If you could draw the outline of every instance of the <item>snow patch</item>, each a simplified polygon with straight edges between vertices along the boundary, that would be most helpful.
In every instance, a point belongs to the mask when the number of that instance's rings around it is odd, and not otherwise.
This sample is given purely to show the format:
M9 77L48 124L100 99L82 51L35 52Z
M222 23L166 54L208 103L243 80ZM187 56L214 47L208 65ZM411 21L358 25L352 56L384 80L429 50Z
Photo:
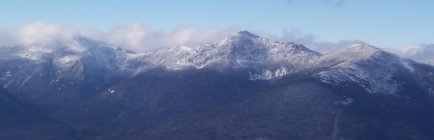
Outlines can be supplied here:
M249 72L249 80L253 80L251 81L258 80L268 80L280 78L285 76L289 74L290 73L288 69L286 67L282 67L278 69L273 71L266 69L265 71L264 69L262 73L255 74L251 72Z
M9 71L7 71L4 75L5 79L6 78L12 77L12 73Z
M378 93L386 94L395 95L398 90L399 84L393 80L393 73L383 72L368 72L357 69L332 69L334 70L324 71L314 74L313 76L318 78L321 82L333 85L340 85L344 83L354 83L361 86L363 88L368 92L374 94Z
M115 94L116 92L116 90L110 88L106 90L108 91L104 92L107 94Z
M71 67L73 65L80 60L79 56L71 55L67 55L65 56L64 56L55 60L55 63L59 66L65 68Z
M351 105L349 104L353 103L353 98L349 97L344 97L344 100L339 101L335 101L334 104L337 105Z
M404 67L408 70L413 73L415 72L415 69L408 61L402 60L402 63Z

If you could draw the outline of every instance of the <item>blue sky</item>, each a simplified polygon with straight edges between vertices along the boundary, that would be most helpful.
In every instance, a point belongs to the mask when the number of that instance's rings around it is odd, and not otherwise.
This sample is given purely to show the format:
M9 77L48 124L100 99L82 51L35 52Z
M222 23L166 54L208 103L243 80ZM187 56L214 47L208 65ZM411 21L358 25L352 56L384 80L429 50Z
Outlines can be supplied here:
M155 30L168 31L184 26L211 27L236 27L243 30L248 30L271 34L280 35L284 31L296 31L306 35L313 35L317 40L335 42L341 40L361 40L382 47L400 47L415 44L432 44L434 35L434 1L430 0L68 0L12 0L0 2L0 28L4 30L12 30L17 29L24 25L35 21L81 28L93 28L107 31L122 25L132 23L141 23Z

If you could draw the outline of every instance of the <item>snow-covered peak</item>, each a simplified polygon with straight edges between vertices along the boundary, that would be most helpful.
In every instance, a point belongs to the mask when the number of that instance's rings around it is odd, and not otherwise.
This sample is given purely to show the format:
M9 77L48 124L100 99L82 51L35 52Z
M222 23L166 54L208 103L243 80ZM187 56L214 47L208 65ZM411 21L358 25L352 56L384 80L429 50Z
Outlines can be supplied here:
M70 40L56 40L52 42L48 42L43 44L35 44L24 46L16 46L0 47L0 60L10 60L29 61L30 63L52 65L53 69L59 73L64 73L62 72L70 73L69 69L74 69L76 70L84 68L88 69L95 68L100 68L109 71L119 72L124 71L135 71L135 69L129 70L125 69L130 66L128 61L137 58L137 54L131 51L125 50L109 44L79 36L77 36Z
M247 31L241 31L227 37L221 41L212 44L215 44L222 47L264 47L258 43L262 42L267 39L263 38L262 38L254 34ZM270 39L269 41L271 41Z
M237 33L230 36L229 38L233 38L246 39L255 39L260 38L260 37L248 31L241 31L237 32Z
M349 55L351 55L354 57L361 58L365 58L369 57L374 54L380 52L382 52L382 50L373 46L369 44L363 43L356 43L347 46L331 54Z
M352 65L361 61L365 61L372 60L385 57L385 58L392 57L392 55L383 51L380 49L368 44L364 43L355 43L334 52L332 52L322 56L321 58L317 60L317 64L326 67L335 65L338 66L345 66Z
M337 85L348 82L355 83L366 89L370 93L377 93L395 95L399 89L399 83L393 79L399 72L406 71L412 71L412 69L408 62L397 56L386 52L380 49L368 44L359 43L350 45L337 51L323 56L316 61L317 65L327 69L314 75L318 77L325 83L333 84Z
M348 46L343 49L336 52L338 54L346 56L350 56L356 59L365 59L370 57L378 53L382 53L383 51L380 49L373 46L369 44L363 43L355 43L357 44L352 44Z
M266 65L275 65L291 67L302 65L320 56L320 54L309 49L299 44L279 42L264 38L258 36L246 31L241 31L224 39L224 40L217 42L203 45L197 48L177 47L158 51L149 57L149 61L154 65L160 65L170 69L180 69L184 67L193 67L197 68L212 67L236 69L239 68L251 68L262 67Z

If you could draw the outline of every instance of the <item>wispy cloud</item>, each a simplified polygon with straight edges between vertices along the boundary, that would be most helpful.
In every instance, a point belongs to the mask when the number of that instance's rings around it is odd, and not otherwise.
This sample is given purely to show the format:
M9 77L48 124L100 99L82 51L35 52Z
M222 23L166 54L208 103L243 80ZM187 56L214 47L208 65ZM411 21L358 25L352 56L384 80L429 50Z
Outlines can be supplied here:
M67 41L72 39L76 36L82 36L94 38L98 38L104 34L99 30L74 28L60 25L46 23L38 22L33 22L35 23L30 23L25 25L18 30L15 37L18 42L16 43L27 45L41 43L48 43L54 41Z
M413 60L424 63L434 65L434 44L429 44L427 45L411 45L399 48L392 49L388 49L388 51L395 53L405 58L413 59Z
M238 27L229 27L225 28L221 27L206 27L186 26L178 27L169 31L162 31L156 30L139 23L132 23L118 26L108 31L103 31L98 29L78 28L54 24L39 22L33 22L23 26L16 31L0 31L0 45L22 44L25 45L50 43L54 41L72 41L77 36L81 36L109 43L128 49L138 51L151 51L163 48L177 46L196 46L205 43L218 41L240 30ZM314 50L325 53L338 49L341 47L354 41L345 41L333 42L321 41L314 34L306 33L296 29L291 29L289 30L284 30L279 34L268 34L265 32L255 32L260 35L269 37L269 38L287 42L293 42L306 45L308 47Z
M9 46L22 44L25 45L50 43L54 41L72 41L75 36L82 36L116 45L128 49L136 51L152 51L163 48L177 46L195 46L205 43L218 41L231 34L240 30L238 27L204 27L188 26L178 27L169 31L161 31L150 28L143 24L135 23L122 25L108 31L104 31L97 29L76 28L54 24L35 22L23 26L16 31L6 30L0 30L0 46L9 45ZM269 34L266 32L257 31L258 34L273 39L288 42L293 42L304 45L313 50L323 53L327 53L332 52L353 43L363 41L351 40L344 40L333 42L320 40L317 36L311 33L306 33L296 29L283 30L280 34ZM384 49L390 52L397 54L405 58L409 58L420 62L434 65L434 44L430 45L413 45L400 48Z
M286 29L282 31L280 35L270 35L270 39L271 38L282 41L289 42L293 42L298 44L302 44L311 49L322 53L327 53L332 52L341 48L349 45L349 44L362 42L364 41L352 40L340 40L335 42L329 41L325 41L321 40L314 34L310 33L306 33L302 31L295 29Z
M289 30L283 30L280 36L272 36L272 38L277 39L283 41L288 41L297 43L302 44L313 50L317 51L324 54L336 51L351 44L365 42L358 40L341 40L336 42L324 41L319 40L318 37L313 34L303 32L295 29ZM414 60L418 62L434 65L434 44L425 44L421 45L411 45L402 47L394 48L383 48L383 50L396 54L402 57ZM377 46L381 48L383 46Z
M120 26L107 33L107 37L102 39L115 44L127 46L134 50L141 50L145 49L152 50L158 49L163 47L182 46L193 46L215 41L222 39L230 34L239 30L238 28L234 27L225 28L219 27L202 27L188 26L178 27L168 32L154 30L142 24L134 23L132 24Z
M2 46L6 45L10 45L17 44L18 41L15 34L13 32L4 30L0 30L0 45Z
M302 44L313 50L317 51L324 54L336 51L351 44L365 42L358 40L341 40L336 42L324 41L319 40L317 36L313 34L303 32L299 30L295 29L289 30L283 30L280 36L278 35L271 35L271 38L283 41L296 42L294 43ZM383 48L383 50L396 54L402 57L414 60L418 62L434 65L434 44L426 44L422 45L411 45L402 47L394 48ZM381 48L383 46L377 46Z
M168 32L153 29L148 27L143 24L135 23L119 26L109 31L105 32L98 29L91 29L77 28L47 23L35 22L23 26L17 31L13 32L0 31L0 45L23 44L25 45L42 43L49 43L55 41L70 41L76 36L81 36L114 44L118 46L137 51L150 51L166 47L179 46L185 45L192 46L215 41L222 39L230 34L239 30L237 27L229 27L225 28L221 27L204 27L188 26L178 27Z

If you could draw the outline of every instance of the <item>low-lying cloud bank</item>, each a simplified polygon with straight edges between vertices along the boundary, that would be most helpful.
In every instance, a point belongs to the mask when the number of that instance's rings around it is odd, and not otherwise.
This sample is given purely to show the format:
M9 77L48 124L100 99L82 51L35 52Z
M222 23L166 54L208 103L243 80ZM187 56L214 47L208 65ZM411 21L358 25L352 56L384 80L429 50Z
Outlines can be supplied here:
M335 51L343 47L350 45L350 44L363 42L364 41L352 40L340 40L335 42L327 41L323 41L319 39L320 38L315 35L310 33L305 33L299 30L295 29L284 29L279 36L271 37L276 39L277 40L288 42L294 42L300 44L302 44L313 50L323 53L327 53Z
M318 37L313 34L305 33L301 31L294 29L290 30L283 30L280 36L276 36L270 35L270 39L271 38L283 41L288 41L297 43L302 44L313 50L323 53L333 52L339 49L347 46L354 43L364 42L359 40L342 40L335 42L322 41L318 39ZM384 50L400 56L404 58L408 58L422 63L434 65L434 44L426 44L422 45L411 45L402 47L390 48L383 48ZM381 47L380 45L376 47Z
M238 27L204 27L188 26L178 27L170 31L161 31L150 28L142 24L136 23L119 26L109 31L104 31L97 29L90 29L76 28L53 24L39 22L35 22L26 25L15 31L5 30L0 30L0 46L27 45L49 43L55 41L68 41L77 36L81 36L109 43L127 49L141 52L146 51L153 51L159 49L176 46L195 46L206 43L218 41L240 30ZM262 36L277 40L302 44L316 51L323 53L329 53L353 43L362 41L350 40L345 40L334 42L321 41L313 34L307 34L295 29L283 30L279 35L258 31L254 32ZM413 45L399 48L384 49L388 51L399 55L405 58L409 58L420 62L434 65L434 45Z
M413 45L400 48L396 49L389 49L390 52L397 54L405 58L413 59L413 60L424 63L434 65L434 44L429 44L431 45Z
M164 48L178 46L195 46L207 43L219 41L230 35L240 31L240 28L236 27L204 27L188 26L178 27L170 31L163 31L155 30L146 26L143 24L135 23L119 26L107 31L96 29L77 28L54 24L39 22L34 22L25 25L14 31L0 30L0 45L5 46L22 45L29 46L33 44L44 44L56 41L68 41L72 40L77 36L81 36L92 39L109 43L127 49L141 52L144 51L152 51ZM284 30L279 34L268 34L267 32L257 31L253 31L253 32L271 39L287 42L293 42L304 45L314 50L325 53L333 51L352 43L356 41L346 41L332 42L320 41L314 34L307 34L301 31L294 29L289 30Z
M109 43L128 49L136 51L150 51L166 47L179 46L185 45L192 46L223 39L225 37L239 30L237 27L230 27L226 28L216 27L203 27L187 26L179 27L167 32L163 31L154 30L142 24L135 23L119 26L107 32L97 29L88 29L76 28L53 24L39 22L36 22L25 25L16 31L0 31L0 45L24 45L48 43L54 41L67 41L72 39L77 36L81 36Z

